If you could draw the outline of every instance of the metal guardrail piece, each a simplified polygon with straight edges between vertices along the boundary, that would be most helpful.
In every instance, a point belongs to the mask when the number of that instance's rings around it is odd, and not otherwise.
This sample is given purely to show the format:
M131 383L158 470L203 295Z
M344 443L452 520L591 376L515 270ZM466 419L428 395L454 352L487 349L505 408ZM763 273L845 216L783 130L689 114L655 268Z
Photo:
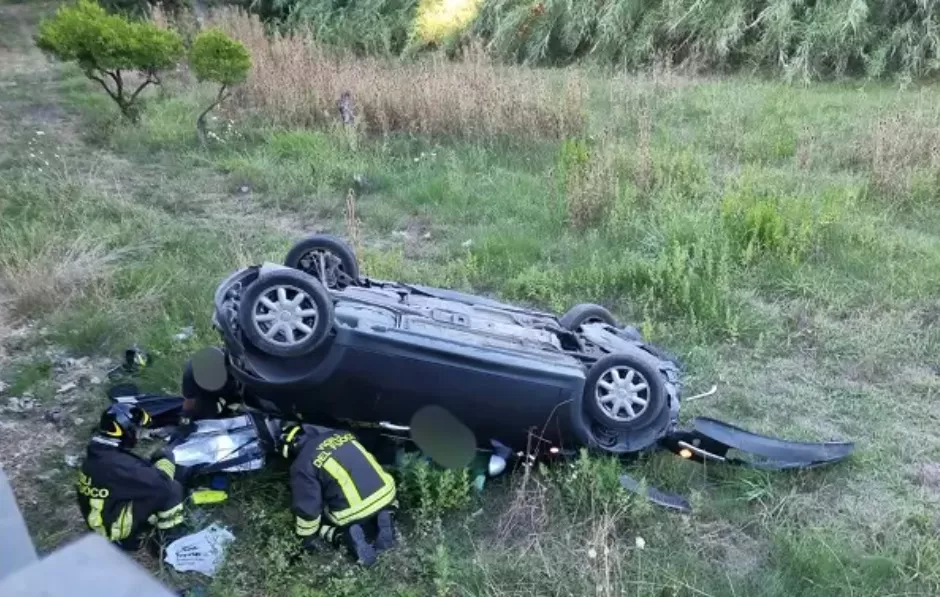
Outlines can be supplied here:
M0 467L0 539L0 582L9 575L38 561L38 557L17 503L11 486L1 466Z
M148 571L128 557L102 537L91 533L39 560L7 477L0 466L0 597L175 597L175 594L158 582Z

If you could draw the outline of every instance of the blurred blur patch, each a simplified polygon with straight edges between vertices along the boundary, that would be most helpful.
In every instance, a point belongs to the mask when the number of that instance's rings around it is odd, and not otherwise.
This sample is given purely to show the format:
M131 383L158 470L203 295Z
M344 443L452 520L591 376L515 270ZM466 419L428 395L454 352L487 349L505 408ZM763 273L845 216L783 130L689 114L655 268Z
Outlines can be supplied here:
M412 439L421 451L442 467L450 469L459 469L468 466L475 456L477 444L476 439L472 431L447 410L437 405L429 405L418 410L411 419L410 427Z
M227 380L227 373L224 356L221 350L216 347L206 347L195 353L191 358L192 369L195 381L203 389L212 392L222 390Z

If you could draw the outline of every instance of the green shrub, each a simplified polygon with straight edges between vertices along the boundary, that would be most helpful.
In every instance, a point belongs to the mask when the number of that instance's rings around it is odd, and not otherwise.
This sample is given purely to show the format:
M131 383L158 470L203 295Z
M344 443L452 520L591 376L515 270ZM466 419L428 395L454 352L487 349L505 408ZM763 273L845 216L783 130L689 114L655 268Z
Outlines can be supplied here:
M118 106L122 114L130 120L137 121L139 114L137 102L140 94L147 86L159 83L158 73L175 65L185 52L181 37L173 31L162 29L149 22L134 22L125 17L107 14L104 8L93 0L79 0L59 7L53 18L44 20L40 25L36 43L40 49L61 61L77 63L87 77L99 83ZM128 71L139 71L145 78L135 87L127 78Z
M215 83L220 85L216 99L197 117L197 131L201 141L205 144L207 137L205 119L209 112L227 98L231 87L245 81L251 66L251 59L247 49L241 42L234 39L220 29L212 28L201 31L194 39L189 56L190 66L198 81Z
M616 149L611 143L605 142L592 147L582 139L568 139L563 142L558 162L558 169L561 177L562 189L566 202L568 224L576 229L584 229L599 224L608 213L615 203L620 191Z
M709 237L687 243L674 241L662 248L654 258L646 258L636 255L595 254L581 260L573 267L563 267L540 263L525 269L507 281L503 290L508 297L529 302L562 312L589 296L598 303L615 305L628 302L637 313L653 320L683 320L690 330L733 337L738 334L739 316L732 295L732 263L729 249Z
M816 201L801 196L779 195L769 190L760 189L746 181L723 197L720 209L724 226L733 245L737 259L745 265L753 263L759 257L774 256L797 264L815 250L826 231L836 220L840 211L840 201L834 195L825 193Z
M399 482L399 497L401 506L413 516L419 528L423 531L428 531L440 524L443 514L466 507L470 501L470 481L468 469L455 470L439 468L423 458L409 456L401 468L401 478Z

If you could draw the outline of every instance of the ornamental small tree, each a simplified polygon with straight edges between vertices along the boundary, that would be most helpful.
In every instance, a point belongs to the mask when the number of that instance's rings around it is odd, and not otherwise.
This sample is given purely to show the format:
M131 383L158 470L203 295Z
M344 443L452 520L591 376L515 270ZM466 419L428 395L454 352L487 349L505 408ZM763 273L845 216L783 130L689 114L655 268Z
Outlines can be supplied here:
M181 38L176 32L160 28L151 22L130 20L124 16L108 14L102 6L93 0L77 0L77 2L59 6L53 18L42 21L35 42L40 49L61 61L77 63L88 78L98 82L115 102L125 118L137 122L139 114L137 101L141 92L149 85L159 83L158 73L174 66L184 55L185 49ZM135 86L126 78L129 71L139 71L145 78Z
M197 117L197 132L202 143L206 143L206 115L228 97L231 87L245 81L251 66L251 60L248 50L241 42L232 38L218 28L209 28L199 33L195 38L190 49L189 60L191 69L199 81L217 83L220 87L215 100Z

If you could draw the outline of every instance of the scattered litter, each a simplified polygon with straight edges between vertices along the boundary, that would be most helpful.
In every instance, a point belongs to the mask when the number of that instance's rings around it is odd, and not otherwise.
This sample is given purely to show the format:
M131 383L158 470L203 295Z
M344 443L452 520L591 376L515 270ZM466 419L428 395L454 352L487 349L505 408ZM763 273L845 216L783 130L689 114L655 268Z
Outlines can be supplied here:
M194 571L212 577L222 561L226 545L235 539L234 535L224 528L215 523L202 531L180 538L167 546L164 561L180 572Z
M247 185L243 185L239 186L238 191L243 194L247 194L251 191L251 187Z
M462 248L470 248L473 243L473 239L469 239L461 243Z
M74 390L78 385L74 382L69 382L59 387L59 388L56 392L57 395L63 394Z
M708 391L695 395L689 397L683 398L683 402L688 402L702 398L708 397L714 395L717 391L717 385L713 385Z
M101 378L96 376L92 376L88 382L92 385L100 385L102 382Z
M189 326L181 329L180 333L174 335L174 340L179 341L184 341L192 338L194 334L194 330L193 326Z
M81 457L78 455L70 454L66 454L64 458L66 465L72 468L78 468L81 462Z
M645 539L643 537L637 536L635 539L635 544L638 549L644 549L646 545Z
M426 233L422 234L422 238L423 240L427 240L431 239L431 235L432 236L430 232L424 232Z
M54 410L47 411L44 415L44 420L58 426L62 421L62 413L60 409L52 409Z
M74 417L73 420L73 424L78 427L78 426L82 426L85 422L83 418L79 417Z
M0 381L0 394L2 394L9 386L1 380Z
M82 357L77 359L73 358L66 358L64 362L66 367L67 368L72 369L81 367L85 367L88 363L89 359L88 357Z
M30 396L25 395L22 397L10 397L7 401L7 406L2 409L5 412L20 413L32 410L36 405L35 399Z

